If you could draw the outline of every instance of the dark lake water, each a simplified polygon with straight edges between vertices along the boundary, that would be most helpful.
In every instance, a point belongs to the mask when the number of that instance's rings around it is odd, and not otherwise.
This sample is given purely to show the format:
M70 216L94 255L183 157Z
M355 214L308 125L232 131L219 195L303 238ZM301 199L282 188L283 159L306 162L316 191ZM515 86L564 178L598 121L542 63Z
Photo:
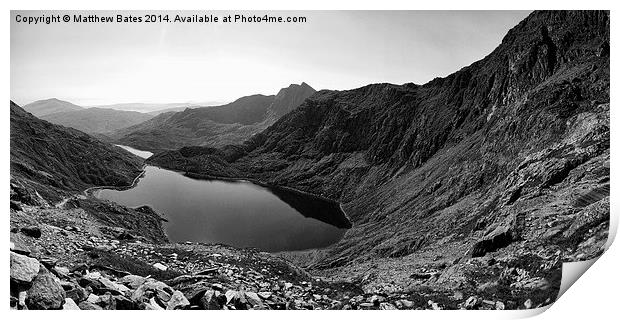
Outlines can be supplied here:
M121 191L117 190L103 189L95 193L97 197L110 200L131 207L149 205L166 218L165 229L170 240L176 242L186 241L212 243L222 243L240 247L254 247L271 252L300 250L325 247L340 240L346 230L350 225L337 203L280 188L267 188L245 181L231 181L196 179L187 176L182 173L168 170L153 166L146 166L144 175L133 188ZM120 146L143 158L149 157L151 153Z

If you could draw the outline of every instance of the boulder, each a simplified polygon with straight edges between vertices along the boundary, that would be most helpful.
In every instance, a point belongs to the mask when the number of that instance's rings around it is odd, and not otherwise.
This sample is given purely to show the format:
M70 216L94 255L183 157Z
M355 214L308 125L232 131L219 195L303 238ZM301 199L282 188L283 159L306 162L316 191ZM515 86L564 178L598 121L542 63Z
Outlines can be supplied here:
M74 289L66 290L65 293L67 298L70 298L79 304L80 303L88 298L88 292L83 288L79 286L75 286L75 288Z
M50 270L55 267L58 261L58 259L51 257L40 257L39 260L39 262L43 265L49 270Z
M167 310L171 310L182 309L190 305L190 303L181 291L175 290L177 291L174 291L167 304L166 308Z
M66 296L58 278L51 273L44 267L40 267L39 272L34 279L30 288L27 293L26 304L29 309L60 309L64 304Z
M499 301L498 300L495 304L495 309L498 310L505 310L505 304L503 302Z
M98 280L89 279L84 277L78 280L79 285L85 288L90 288L93 293L97 294L103 294L108 291L110 291Z
M159 270L161 271L165 271L169 268L161 263L156 263L154 264L153 265L154 268Z
M124 291L122 287L121 287L116 283L104 277L100 277L98 280L105 288L114 293L116 292L121 293Z
M69 269L65 267L56 266L51 270L59 277L65 278L69 277L70 273Z
M470 296L465 302L463 305L464 308L469 310L476 309L480 306L482 300L475 296Z
M156 297L159 302L164 305L169 301L174 290L164 283L159 281L150 279L140 286L132 293L131 298L134 302L139 303L147 303L151 298Z
M106 310L114 310L116 309L116 305L115 300L111 293L109 292L104 293L106 294L101 295L96 303L98 305L103 309Z
M228 290L225 294L226 300L226 304L234 306L237 309L245 309L246 307L247 300L244 293L239 291L232 290Z
M203 281L198 281L200 282L195 283L173 286L177 289L180 290L189 301L191 305L199 305L201 299L208 290L211 290L211 284L207 282ZM172 282L168 282L169 286Z
M237 291L233 290L228 290L225 294L226 299L226 303L230 304L230 303L234 302L234 300L238 299L238 297L239 295Z
M373 305L378 307L380 304L380 303L385 301L386 300L385 297L377 295L374 295L370 297L368 301L373 304Z
M381 302L379 308L381 310L397 310L397 308L393 305L391 303L385 302Z
M141 277L143 276L133 275L126 275L118 280L117 282L126 286L132 289L136 289L142 285L147 281L147 278Z
M95 304L99 302L99 296L91 293L92 294L89 294L86 300L87 301L91 303Z
M258 296L263 299L266 300L270 299L272 295L272 293L267 291L261 291L263 292L258 292Z
M533 291L540 290L545 290L550 289L551 285L546 279L539 277L534 277L532 278L527 278L521 281L517 282L514 283L509 286L512 288L521 289Z
M263 305L262 301L258 295L256 293L252 292L245 292L245 297L248 303L253 306L261 306Z
M73 299L69 298L65 298L65 302L63 306L62 310L80 310L79 306L77 305Z
M157 302L154 297L152 298L150 298L148 302L145 305L145 309L148 310L164 310Z
M18 294L18 304L19 308L23 309L27 309L26 302L27 292L25 291L20 291Z
M365 302L364 303L360 303L359 306L362 309L371 309L375 306L374 305L373 303Z
M18 237L15 237L11 236L11 244L10 251L14 252L21 255L30 256L31 252L30 248L24 240Z
M81 310L102 310L102 308L95 304L87 301L83 301L79 303L78 306Z
M481 257L488 253L507 246L518 238L512 225L502 225L496 227L489 232L481 239L476 242L470 249L467 254L468 257Z
M97 272L90 272L83 276L84 279L91 280L99 280L101 277L101 273Z
M29 283L38 275L40 267L40 263L36 259L21 255L14 252L10 252L10 279L20 284Z
M29 236L35 238L40 238L42 233L40 227L36 226L28 226L26 227L22 227L20 230L21 233L27 236Z
M220 294L219 291L207 290L203 296L199 300L198 304L202 309L209 310L218 310L222 309L222 305L226 302L225 296Z
M414 303L413 302L409 300L402 299L398 301L402 304L402 306L407 309L412 309L414 307Z

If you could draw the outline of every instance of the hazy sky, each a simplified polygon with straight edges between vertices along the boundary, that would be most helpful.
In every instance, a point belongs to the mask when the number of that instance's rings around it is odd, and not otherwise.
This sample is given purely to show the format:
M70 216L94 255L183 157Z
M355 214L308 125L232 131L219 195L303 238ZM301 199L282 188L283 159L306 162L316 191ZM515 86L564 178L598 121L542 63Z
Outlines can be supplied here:
M16 15L29 16L60 14L93 14L114 16L119 13L138 16L145 12L110 12L102 11L60 12L12 11L11 16L11 99L20 104L53 97L70 101L79 105L90 105L135 102L180 102L231 101L241 96L258 93L275 95L279 88L305 81L316 89L350 89L372 83L387 82L399 84L410 82L422 84L438 76L445 76L489 54L501 41L506 32L527 16L528 12L518 11L398 11L299 11L295 12L273 11L269 15L307 17L307 23L103 23L59 23L30 25L16 22ZM170 15L213 14L220 17L237 13L261 15L266 12L190 12L149 12Z

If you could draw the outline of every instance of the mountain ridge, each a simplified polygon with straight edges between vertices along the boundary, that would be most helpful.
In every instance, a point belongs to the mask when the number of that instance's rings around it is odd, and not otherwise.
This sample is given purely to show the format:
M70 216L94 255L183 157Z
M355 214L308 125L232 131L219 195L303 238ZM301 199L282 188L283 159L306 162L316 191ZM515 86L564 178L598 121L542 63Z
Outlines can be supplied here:
M82 107L74 104L67 101L60 100L56 98L49 98L51 99L38 100L34 102L24 105L23 109L31 113L37 117L55 113L80 110L85 109Z
M294 109L316 91L308 85L303 83L299 85L293 84L286 88L282 88L277 95L266 96L259 94L242 97L228 104L223 105L188 109L174 113L169 112L161 114L150 120L125 129L119 130L110 135L111 140L124 145L128 145L142 150L159 151L182 146L200 145L205 146L220 146L234 142L240 142L259 132L270 125L289 111Z
M145 121L151 119L154 115L133 111L125 111L103 108L93 107L78 110L59 112L40 116L41 119L48 121L52 123L69 127L88 133L93 133L104 134L131 126Z

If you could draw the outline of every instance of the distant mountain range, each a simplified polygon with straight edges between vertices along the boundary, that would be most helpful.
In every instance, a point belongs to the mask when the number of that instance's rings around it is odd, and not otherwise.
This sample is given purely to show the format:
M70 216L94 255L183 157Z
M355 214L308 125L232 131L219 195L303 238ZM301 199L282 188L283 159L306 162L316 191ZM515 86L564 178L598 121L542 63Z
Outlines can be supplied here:
M189 145L216 146L241 142L271 125L285 114L294 109L316 91L307 84L303 83L299 85L294 84L280 90L277 95L253 95L240 98L231 103L218 106L201 106L185 103L154 104L138 103L115 104L96 107L83 107L55 98L37 101L24 106L24 110L28 111L40 118L49 122L83 131L105 141L128 145L143 150L154 151L172 149ZM163 108L155 111L141 112L127 110L151 110L157 107Z
M23 109L42 119L52 123L69 127L91 134L99 136L146 121L161 113L181 111L189 108L198 106L185 103L155 104L139 103L134 103L107 105L98 107L82 107L69 102L53 98L51 99L41 100L25 105ZM134 110L144 110L149 112L132 111ZM154 111L148 111L156 108L162 108Z
M276 96L253 95L240 98L231 103L220 106L186 109L180 112L171 112L163 113L149 120L133 126L118 130L110 135L111 140L119 144L128 145L141 150L158 151L178 148L184 146L222 146L228 144L239 143L268 127L284 115L299 106L307 98L314 94L315 90L306 83L294 84L280 90Z
M26 111L38 117L56 113L63 112L75 111L84 109L83 107L73 104L72 103L54 98L49 99L36 101L26 105L22 108Z
M222 104L222 102L214 101L207 101L209 102L189 103L124 103L104 105L91 106L93 107L118 110L123 111L133 111L150 114L155 116L162 113L174 111L182 111L188 108L195 108L200 107L213 106Z
M110 132L137 124L152 118L154 115L132 111L123 111L101 108L88 108L79 110L61 112L40 116L39 118L48 121L52 123L69 127L88 133L105 133Z

